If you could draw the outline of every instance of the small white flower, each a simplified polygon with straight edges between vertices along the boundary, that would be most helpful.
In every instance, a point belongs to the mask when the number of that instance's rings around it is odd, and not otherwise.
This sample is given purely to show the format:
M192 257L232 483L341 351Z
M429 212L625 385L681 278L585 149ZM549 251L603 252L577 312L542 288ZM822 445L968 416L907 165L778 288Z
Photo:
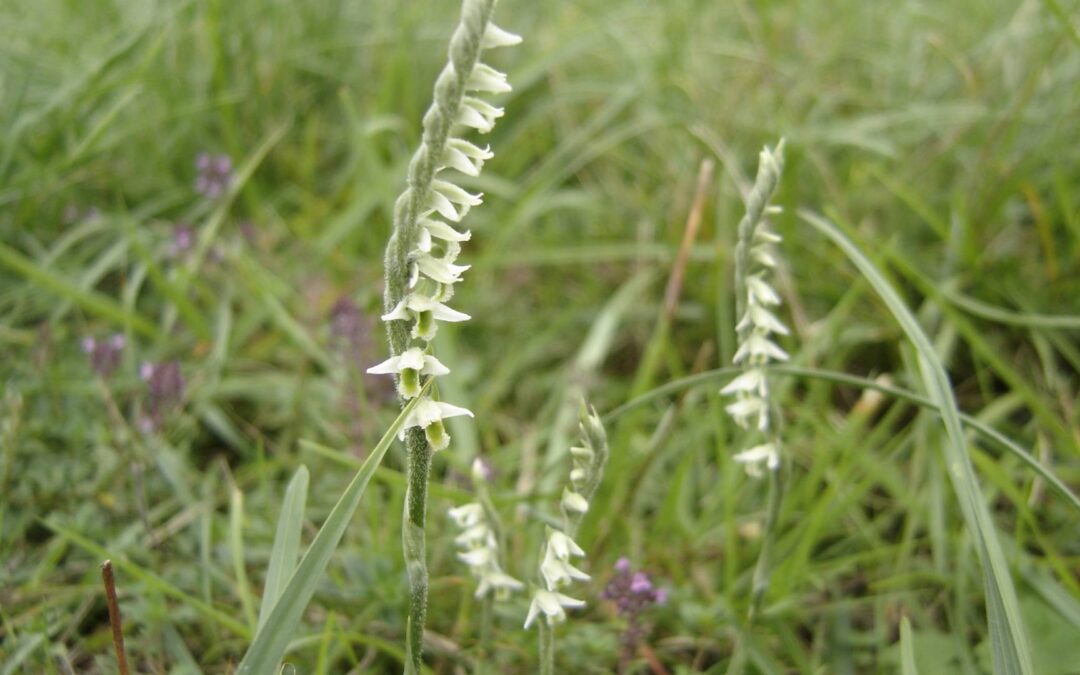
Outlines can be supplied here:
M471 265L456 265L450 260L423 254L415 259L414 263L419 273L434 281L444 284L453 284L459 282L461 274L470 269Z
M522 37L504 30L498 27L492 23L488 23L481 41L481 49L489 49L516 45L522 43Z
M483 508L481 504L473 502L449 510L448 514L458 527L463 528L469 528L483 522L485 516Z
M749 358L758 359L772 359L778 361L786 361L789 357L787 353L773 342L763 333L754 331L741 345L733 359L733 363L741 363Z
M525 629L529 629L540 613L544 614L549 626L565 621L566 615L564 608L579 608L585 606L585 602L559 593L537 588L534 593L524 626Z
M779 244L782 240L782 236L768 230L762 224L755 232L753 238L755 242L771 244ZM766 207L765 212L768 215L775 215L783 212L782 207L770 205Z
M466 529L454 539L455 544L463 547L470 548L493 543L494 534L488 526L484 523L479 523Z
M590 579L589 575L573 566L569 561L571 556L584 556L584 551L566 534L557 530L550 530L543 561L540 566L540 571L547 585L549 590L554 590L562 583L571 581L575 579L584 580Z
M429 398L425 398L419 401L406 418L403 427L408 428L417 427L426 428L432 424L450 418L460 416L473 416L472 412L464 408L440 401L436 401Z
M512 90L511 86L507 83L507 75L485 64L477 63L469 77L465 86L466 90L490 93L505 93Z
M720 391L722 395L734 394L739 392L756 393L763 396L767 388L767 382L764 371L759 368L752 368L737 377Z
M445 218L454 222L458 222L468 213L469 209L482 203L481 195L473 194L447 181L435 179L432 183L432 189L429 194L428 207Z
M566 534L558 530L552 529L549 534L548 541L548 549L553 551L558 558L565 560L572 556L580 557L585 555L584 550Z
M751 275L746 281L750 303L759 303L765 305L775 305L780 304L780 297L768 282L767 282L759 275Z
M491 548L485 547L481 547L457 553L457 557L468 566L477 568L485 566L491 563L493 559L493 552Z
M520 581L508 575L495 566L484 569L479 575L479 583L475 593L475 597L479 598L483 596L493 589L496 599L505 599L511 591L523 589L525 585Z
M751 257L757 262L764 267L773 268L777 266L777 261L766 245L758 245L752 247L750 251Z
M471 239L471 231L459 232L444 222L429 218L421 218L418 222L419 228L416 245L416 250L423 253L430 253L433 246L433 239L439 239L450 244L454 244Z
M371 374L395 374L399 376L398 383L398 392L404 399L411 399L418 395L422 388L420 377L424 375L435 376L444 375L450 372L438 359L431 355L425 353L420 347L413 347L366 370Z
M591 448L585 447L574 446L570 448L570 452L574 459L583 462L591 462L594 456L594 452Z
M494 128L495 120L503 116L504 112L502 108L496 107L482 100L473 97L465 96L462 100L457 123L473 128L482 133L488 133Z
M737 330L741 330L752 327L768 333L775 333L783 335L788 335L790 330L771 312L761 305L757 304L749 305L746 313L737 325Z
M740 426L744 428L748 428L750 419L756 416L758 417L758 428L763 430L768 427L767 404L765 400L757 397L744 397L726 406L725 410L735 421Z
M455 322L467 321L472 317L468 315L457 311L440 302L419 293L415 292L408 295L390 312L381 317L383 321L402 320L415 322L412 329L412 337L429 341L433 339L437 331L436 321Z
M547 549L543 560L540 566L540 570L549 590L555 590L561 584L575 579L588 580L589 575L573 566L568 560L558 557L549 545Z
M442 165L459 171L464 174L472 176L479 176L485 162L495 156L488 147L481 148L463 139L451 138L448 142L442 158Z
M779 454L774 443L765 443L751 448L734 456L736 463L744 464L748 474L754 477L759 477L763 476L761 465L763 464L770 470L776 470L780 464Z
M472 417L472 412L464 408L428 398L420 400L406 418L399 434L399 439L404 440L405 431L410 428L419 427L423 429L427 440L433 451L445 449L449 444L450 437L446 432L442 421L448 418L465 415Z
M563 507L568 511L579 513L587 513L589 506L588 501L580 494L568 489L564 489L561 502Z

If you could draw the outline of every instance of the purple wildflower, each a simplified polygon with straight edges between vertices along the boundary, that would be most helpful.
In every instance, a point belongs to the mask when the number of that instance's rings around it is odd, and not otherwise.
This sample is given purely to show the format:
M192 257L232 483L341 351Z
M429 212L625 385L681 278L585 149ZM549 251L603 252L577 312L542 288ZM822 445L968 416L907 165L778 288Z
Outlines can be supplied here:
M614 566L615 574L601 593L602 597L613 602L619 615L627 619L628 625L621 637L622 652L620 658L620 670L622 672L633 658L639 644L647 635L648 631L640 616L651 606L665 604L668 599L668 593L665 589L657 588L647 574L641 571L632 572L629 558L621 557Z
M178 258L192 249L195 242L195 230L191 225L185 224L176 224L173 228L172 239L168 248L168 255L173 258Z
M83 352L87 355L93 370L102 377L107 377L112 374L119 365L121 352L126 345L125 335L117 333L105 339L99 340L92 337L87 337L82 340L81 345Z
M229 186L232 178L232 161L230 157L224 154L214 155L205 152L198 155L195 162L198 173L195 183L195 191L207 199L215 199L221 196Z
M184 396L185 384L177 361L168 361L159 363L144 362L140 367L140 377L147 385L146 415L141 421L142 428L147 432L154 431L160 428L167 413L177 405Z

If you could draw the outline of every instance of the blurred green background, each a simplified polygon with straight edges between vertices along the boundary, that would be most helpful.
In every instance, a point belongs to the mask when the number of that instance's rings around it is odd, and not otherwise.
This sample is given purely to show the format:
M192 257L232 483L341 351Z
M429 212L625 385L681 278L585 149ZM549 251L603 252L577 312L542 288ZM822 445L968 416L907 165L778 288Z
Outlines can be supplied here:
M500 606L485 648L472 583L455 557L446 509L469 499L468 463L477 455L490 461L514 574L528 578L543 533L533 511L554 512L582 393L604 413L671 380L727 364L734 350L731 268L735 231L760 146L788 139L776 228L785 238L780 284L795 364L879 378L918 390L915 362L895 321L842 255L794 214L801 206L825 213L849 232L899 288L940 350L963 410L1005 432L1080 490L1080 343L1080 5L1073 0L898 1L501 0L495 20L527 41L490 57L515 86L490 142L497 156L468 187L485 192L461 261L473 265L454 302L475 320L439 330L439 358L452 367L442 393L477 416L451 425L454 444L436 459L428 543L432 576L428 655L434 672L533 672L536 636L521 630L527 597ZM137 673L230 672L249 640L285 482L301 463L312 471L305 543L395 413L392 387L361 372L383 358L380 261L396 199L459 7L455 1L309 0L3 0L0 11L0 673L116 672L97 567L105 556L115 560L130 654ZM909 404L817 380L787 378L780 387L792 472L777 545L778 567L749 650L754 673L899 673L898 622L910 616L921 673L988 672L980 572L941 462L939 423ZM576 590L590 605L560 632L560 672L613 673L625 624L599 595L616 559L626 555L671 597L646 615L646 636L627 672L723 672L742 622L763 519L764 489L729 459L741 446L714 381L608 419L613 461L580 538L593 581ZM395 449L371 486L288 655L300 674L399 671L406 590L399 541L403 461ZM1080 545L1076 516L1012 457L973 444L972 453L1011 559L1040 674L1080 673ZM670 328L663 321L664 293L705 159L718 162ZM213 171L198 167L201 154L232 160L222 195L212 194ZM142 366L176 362L185 385L173 392ZM114 364L101 345L122 334Z

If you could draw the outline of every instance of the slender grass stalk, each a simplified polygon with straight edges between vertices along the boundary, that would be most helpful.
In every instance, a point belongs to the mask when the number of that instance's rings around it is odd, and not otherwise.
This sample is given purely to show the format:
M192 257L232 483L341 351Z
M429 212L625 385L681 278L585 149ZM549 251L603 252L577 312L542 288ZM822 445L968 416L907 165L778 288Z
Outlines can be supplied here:
M439 321L464 321L470 317L443 304L453 296L453 286L468 267L454 264L463 242L471 237L436 217L458 223L471 207L481 203L481 195L471 194L438 174L445 169L475 176L492 153L455 136L458 129L471 128L486 134L503 111L467 93L472 92L501 93L509 90L505 75L479 62L483 49L516 44L521 39L489 23L497 0L464 0L458 25L450 41L449 60L435 82L433 102L424 116L422 142L409 164L406 188L395 204L393 231L385 253L385 320L392 354L390 359L372 368L368 372L395 375L402 404L419 395L422 380L450 372L429 352ZM472 415L468 410L429 399L421 402L402 435L407 451L407 488L402 529L402 541L409 586L409 607L406 625L406 673L420 673L422 663L422 649L428 590L425 542L427 495L433 452L445 448L449 442L442 420L449 416Z

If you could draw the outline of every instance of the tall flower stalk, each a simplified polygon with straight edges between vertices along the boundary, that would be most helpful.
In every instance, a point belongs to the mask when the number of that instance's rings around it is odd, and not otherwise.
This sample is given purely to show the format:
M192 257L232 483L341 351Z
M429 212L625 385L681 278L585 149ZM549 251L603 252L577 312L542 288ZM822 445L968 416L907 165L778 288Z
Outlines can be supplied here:
M599 417L594 410L583 405L580 415L581 447L571 447L572 466L569 485L565 487L561 499L562 529L549 527L546 540L542 548L538 577L539 585L535 587L525 623L526 630L543 614L544 620L539 622L539 651L540 671L541 675L554 675L555 649L555 626L566 620L566 609L585 607L585 602L563 594L559 589L575 580L588 580L590 576L573 565L572 558L585 556L585 552L573 539L579 526L600 483L609 453L606 432Z
M783 494L781 475L781 440L778 416L774 414L767 372L768 363L786 361L789 355L774 342L774 335L787 335L789 330L770 309L780 304L780 298L771 281L773 268L777 265L776 246L782 239L769 229L765 216L780 212L779 207L768 205L779 183L783 165L783 140L773 150L763 149L754 186L748 198L746 215L739 222L735 277L738 322L736 326L739 346L733 360L744 371L722 389L721 394L734 396L736 400L725 408L739 426L752 432L757 438L757 442L735 456L736 462L744 465L749 475L759 478L767 473L769 483L767 512L761 551L755 568L749 614L750 622L754 620L768 584L775 528Z
M419 395L426 380L450 372L432 353L432 343L440 321L459 322L471 318L445 304L453 297L453 287L469 266L454 264L470 232L455 228L472 207L481 204L481 195L468 192L454 183L454 175L476 176L493 153L461 137L467 131L490 132L503 111L477 96L510 91L504 74L479 61L483 50L517 44L522 39L490 23L496 0L465 0L457 27L450 41L449 60L435 82L433 103L424 116L422 144L409 163L406 189L395 203L393 231L385 253L385 315L392 357L368 372L394 375L403 404ZM425 540L428 483L433 452L447 447L450 439L442 420L472 413L463 408L430 398L420 401L406 421L401 434L407 449L407 485L402 532L403 548L410 589L409 610L406 627L406 673L420 673L428 587Z

